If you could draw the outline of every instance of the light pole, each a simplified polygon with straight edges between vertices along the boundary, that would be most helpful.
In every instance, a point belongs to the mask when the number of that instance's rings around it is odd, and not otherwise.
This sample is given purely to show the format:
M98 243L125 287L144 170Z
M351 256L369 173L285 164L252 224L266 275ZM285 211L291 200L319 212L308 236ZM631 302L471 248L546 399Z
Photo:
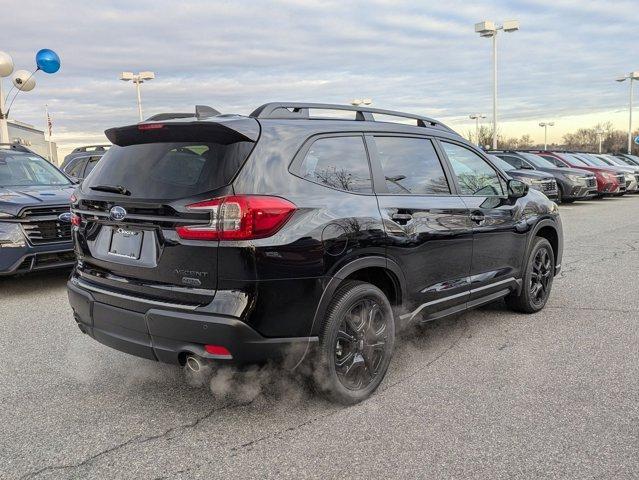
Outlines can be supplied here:
M137 99L137 103L139 116L139 120L143 122L143 115L142 110L140 88L140 84L145 81L149 81L155 78L154 72L146 71L135 74L132 72L122 72L120 76L120 80L125 81L132 81L136 85Z
M483 114L479 113L476 113L474 114L469 115L469 118L475 120L476 126L476 141L477 145L481 147L479 139L479 120L487 117Z
M372 104L372 100L370 98L366 98L364 99L354 99L350 101L351 105L355 106L366 105L368 105L367 106Z
M547 128L550 127L554 126L554 122L541 122L540 121L539 126L544 128L544 150L547 150Z
M506 32L513 32L519 30L519 21L515 20L509 20L500 25L492 21L485 21L475 24L475 32L479 34L482 37L492 37L493 63L493 143L492 148L497 150L497 34L500 29Z
M604 130L600 129L599 129L595 132L598 138L598 153L602 154L602 144L603 134L605 133Z
M630 87L629 88L629 116L628 139L628 154L631 154L632 144L632 121L633 99L633 80L639 80L639 71L635 71L617 79L618 82L623 82L628 79Z

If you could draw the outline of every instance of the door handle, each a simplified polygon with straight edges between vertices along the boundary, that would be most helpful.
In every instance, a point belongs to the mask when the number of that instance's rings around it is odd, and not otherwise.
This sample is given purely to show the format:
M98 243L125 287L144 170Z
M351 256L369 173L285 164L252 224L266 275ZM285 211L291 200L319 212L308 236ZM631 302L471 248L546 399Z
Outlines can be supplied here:
M485 220L485 216L483 213L479 212L473 212L472 214L471 212L470 218L472 221L478 224L480 224L484 222Z
M399 222L407 222L411 220L413 218L411 214L401 213L394 213L391 218L396 221Z

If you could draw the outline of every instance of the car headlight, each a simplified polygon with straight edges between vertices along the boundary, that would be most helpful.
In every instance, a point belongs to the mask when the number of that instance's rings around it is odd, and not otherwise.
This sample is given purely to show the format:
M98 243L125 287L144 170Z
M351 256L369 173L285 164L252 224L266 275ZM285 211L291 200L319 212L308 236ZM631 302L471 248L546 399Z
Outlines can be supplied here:
M632 182L634 179L634 175L633 175L629 173L625 173L625 176L626 182Z
M616 181L616 176L610 173L606 172L602 172L602 176L608 181Z
M586 184L586 178L582 176L574 174L566 174L566 176L571 182L581 184Z
M23 234L20 226L18 223L4 222L0 222L0 248L20 247L24 247L26 245L25 238Z
M531 185L534 183L534 180L530 178L524 177L523 177L518 180L523 181L521 182L525 183L530 186Z

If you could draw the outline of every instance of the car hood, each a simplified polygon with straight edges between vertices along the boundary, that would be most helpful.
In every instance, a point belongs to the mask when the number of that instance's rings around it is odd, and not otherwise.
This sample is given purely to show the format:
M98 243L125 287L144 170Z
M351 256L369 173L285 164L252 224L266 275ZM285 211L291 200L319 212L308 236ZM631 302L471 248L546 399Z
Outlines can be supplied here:
M554 179L553 175L547 172L530 170L531 169L516 169L514 170L510 170L507 172L510 176L520 178L531 178L537 180L550 179Z
M591 176L592 172L586 169L577 168L569 167L559 167L555 168L545 168L541 171L546 171L555 174L561 174L565 175L565 174L586 176Z
M38 207L52 205L59 205L70 204L70 198L75 188L74 186L34 186L32 187L0 187L0 212L12 215L17 215L24 207Z

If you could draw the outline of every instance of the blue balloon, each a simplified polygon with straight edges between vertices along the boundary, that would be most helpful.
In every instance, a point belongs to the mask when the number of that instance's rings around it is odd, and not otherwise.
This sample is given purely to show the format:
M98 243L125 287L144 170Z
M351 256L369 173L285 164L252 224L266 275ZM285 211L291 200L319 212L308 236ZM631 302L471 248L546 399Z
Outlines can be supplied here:
M42 49L37 52L36 57L36 64L38 68L46 73L51 74L57 72L60 68L60 59L58 55L53 51L49 49Z

